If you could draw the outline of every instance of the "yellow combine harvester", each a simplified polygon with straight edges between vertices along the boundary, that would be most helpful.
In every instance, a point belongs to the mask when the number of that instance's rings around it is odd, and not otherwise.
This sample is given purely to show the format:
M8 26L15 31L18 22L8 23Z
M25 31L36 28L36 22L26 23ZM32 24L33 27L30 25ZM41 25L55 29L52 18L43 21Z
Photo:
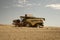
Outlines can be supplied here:
M27 14L24 15L26 16L20 16L21 20L17 19L18 20L13 20L13 24L16 26L20 26L33 27L43 27L44 25L45 18L38 18L31 16L27 16Z

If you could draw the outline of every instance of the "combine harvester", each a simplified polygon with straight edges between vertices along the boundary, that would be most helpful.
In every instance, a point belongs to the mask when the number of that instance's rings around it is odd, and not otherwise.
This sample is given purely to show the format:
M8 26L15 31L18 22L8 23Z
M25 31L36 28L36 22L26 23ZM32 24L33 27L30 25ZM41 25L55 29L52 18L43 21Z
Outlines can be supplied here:
M17 26L20 27L24 26L27 27L36 27L43 28L44 26L44 24L45 18L39 18L31 16L32 15L25 14L25 16L20 16L21 20L18 19L14 20L13 21L13 26L14 24L16 28Z

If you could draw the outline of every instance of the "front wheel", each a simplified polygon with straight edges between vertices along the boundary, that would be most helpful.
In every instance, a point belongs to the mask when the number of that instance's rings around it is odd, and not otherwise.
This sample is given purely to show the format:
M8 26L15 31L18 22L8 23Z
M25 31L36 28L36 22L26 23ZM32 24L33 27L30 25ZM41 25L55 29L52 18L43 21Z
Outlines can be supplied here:
M27 22L25 26L30 27L31 27L31 24Z
M36 27L41 28L43 28L43 25L40 24L36 24Z

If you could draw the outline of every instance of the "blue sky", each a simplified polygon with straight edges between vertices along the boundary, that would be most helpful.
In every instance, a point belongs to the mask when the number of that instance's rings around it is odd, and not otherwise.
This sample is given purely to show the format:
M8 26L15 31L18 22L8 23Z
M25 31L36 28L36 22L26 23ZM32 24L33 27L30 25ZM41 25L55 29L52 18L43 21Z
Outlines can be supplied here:
M45 25L50 26L60 26L60 0L0 0L0 23L5 24L11 24L13 19L19 19L19 16L26 14L30 14L30 13L37 17L44 17L46 19L45 24Z

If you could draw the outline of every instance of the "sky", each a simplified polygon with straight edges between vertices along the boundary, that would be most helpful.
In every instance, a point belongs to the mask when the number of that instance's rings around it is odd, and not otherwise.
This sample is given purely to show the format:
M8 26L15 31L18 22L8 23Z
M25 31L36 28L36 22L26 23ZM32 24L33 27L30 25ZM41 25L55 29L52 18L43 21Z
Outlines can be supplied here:
M60 26L60 0L0 0L0 24L11 24L12 22L12 20L16 19L20 19L20 16L23 15L27 14L31 14L36 17L41 17L45 18L44 25L47 26Z

